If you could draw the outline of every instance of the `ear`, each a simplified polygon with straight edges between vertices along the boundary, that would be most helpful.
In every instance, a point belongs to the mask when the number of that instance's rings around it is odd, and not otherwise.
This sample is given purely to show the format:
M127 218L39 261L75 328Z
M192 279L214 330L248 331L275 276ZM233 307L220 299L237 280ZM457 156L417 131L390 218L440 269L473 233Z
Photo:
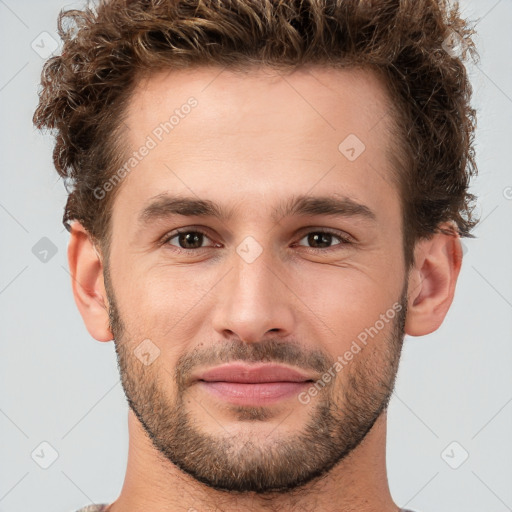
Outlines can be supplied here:
M71 235L68 247L68 261L72 282L72 288L75 301L88 331L92 337L99 341L110 341L114 339L109 327L108 302L103 279L103 264L89 234L79 222L75 221L71 226Z
M439 227L450 230L453 234L436 233L429 239L422 239L416 243L414 264L409 274L408 307L405 329L406 334L413 336L420 336L428 334L438 329L442 323L452 302L455 290L456 283L462 263L462 250L459 236L451 224L444 224Z

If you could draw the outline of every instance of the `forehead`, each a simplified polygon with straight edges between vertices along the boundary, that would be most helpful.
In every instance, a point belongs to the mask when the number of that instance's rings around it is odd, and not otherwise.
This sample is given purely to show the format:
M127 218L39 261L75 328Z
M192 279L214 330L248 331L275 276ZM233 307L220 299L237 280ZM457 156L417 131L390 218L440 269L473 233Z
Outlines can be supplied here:
M335 131L348 128L360 132L361 136L387 115L391 102L383 81L372 69L350 68L339 69L316 66L306 66L290 73L263 66L255 66L239 71L213 66L156 72L139 79L131 98L128 109L128 123L137 122L148 131L156 120L154 114L158 112L160 118L165 120L193 95L199 104L194 113L197 118L199 110L203 121L216 119L218 131L229 133L247 120L248 115L253 122L260 124L266 120L266 126L270 127L270 121L280 120L276 130L287 126L285 115L293 114L292 120L314 121L314 128L320 123Z
M183 70L158 72L139 80L127 108L125 122L127 129L125 133L126 159L135 153L139 154L121 184L120 201L135 211L140 211L149 198L167 191L180 192L221 202L219 196L265 196L269 202L272 195L283 196L301 195L316 186L318 193L331 192L334 185L342 185L339 192L357 199L374 194L376 201L383 185L391 185L388 151L392 144L389 109L391 103L384 85L376 74L370 70L309 67L287 73L263 67L237 72L217 67L200 67Z

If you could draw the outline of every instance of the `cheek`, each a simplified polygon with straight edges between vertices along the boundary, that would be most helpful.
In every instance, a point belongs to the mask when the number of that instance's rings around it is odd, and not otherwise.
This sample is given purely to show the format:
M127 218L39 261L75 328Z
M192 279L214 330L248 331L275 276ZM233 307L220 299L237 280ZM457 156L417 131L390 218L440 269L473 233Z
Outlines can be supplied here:
M177 340L183 336L183 329L190 325L191 321L198 306L219 279L210 271L201 272L192 267L176 267L163 266L142 270L124 279L124 283L118 287L116 294L123 319L129 332L139 337L153 337L157 340L172 338ZM180 337L175 336L179 331Z
M331 268L309 275L305 273L301 274L301 282L295 285L302 300L300 304L301 311L309 317L326 333L326 340L329 345L328 349L335 357L349 348L352 342L357 339L364 340L368 329L374 334L376 327L379 332L376 336L381 336L389 331L391 320L395 315L394 307L399 299L401 287L398 278L389 279L389 274L382 274L382 281L378 280L373 276L354 268ZM384 324L381 315L385 317Z

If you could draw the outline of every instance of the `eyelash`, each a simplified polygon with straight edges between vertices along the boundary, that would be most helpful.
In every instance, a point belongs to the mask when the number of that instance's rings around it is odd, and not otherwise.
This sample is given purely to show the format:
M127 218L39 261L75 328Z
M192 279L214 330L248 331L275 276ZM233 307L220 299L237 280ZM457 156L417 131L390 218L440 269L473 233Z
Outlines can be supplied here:
M168 242L180 234L187 233L199 233L209 238L208 233L201 229L197 228L189 228L185 229L177 229L165 235L159 242L160 245L166 245L173 248L171 249L179 254L186 253L191 254L210 249L215 247L203 247L195 249L186 249L168 244L170 243ZM299 241L303 240L307 235L314 233L315 234L327 234L332 235L340 240L340 243L328 248L313 248L311 247L307 248L309 252L318 253L326 253L336 249L339 246L348 245L353 244L353 240L350 236L342 234L333 230L325 229L314 229L307 232L299 239Z

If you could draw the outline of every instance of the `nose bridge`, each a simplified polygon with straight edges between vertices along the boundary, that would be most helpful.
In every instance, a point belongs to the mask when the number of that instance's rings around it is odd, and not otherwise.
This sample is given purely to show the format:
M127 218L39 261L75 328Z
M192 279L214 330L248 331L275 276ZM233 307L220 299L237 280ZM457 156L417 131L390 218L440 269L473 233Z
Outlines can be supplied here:
M272 287L275 292L276 278L274 274L270 269L277 266L275 255L272 255L272 251L269 244L265 246L260 243L251 235L244 238L242 242L235 248L235 252L232 256L233 268L233 275L231 280L231 284L234 288L239 299L249 301L262 299L261 295L267 293Z
M278 255L274 254L270 246L265 246L252 236L246 236L234 249L230 259L231 270L219 291L221 295L218 300L214 317L214 328L219 332L223 333L236 334L242 341L258 341L270 330L278 332L282 335L287 334L293 329L293 311L291 300L292 295L281 280L279 269Z

